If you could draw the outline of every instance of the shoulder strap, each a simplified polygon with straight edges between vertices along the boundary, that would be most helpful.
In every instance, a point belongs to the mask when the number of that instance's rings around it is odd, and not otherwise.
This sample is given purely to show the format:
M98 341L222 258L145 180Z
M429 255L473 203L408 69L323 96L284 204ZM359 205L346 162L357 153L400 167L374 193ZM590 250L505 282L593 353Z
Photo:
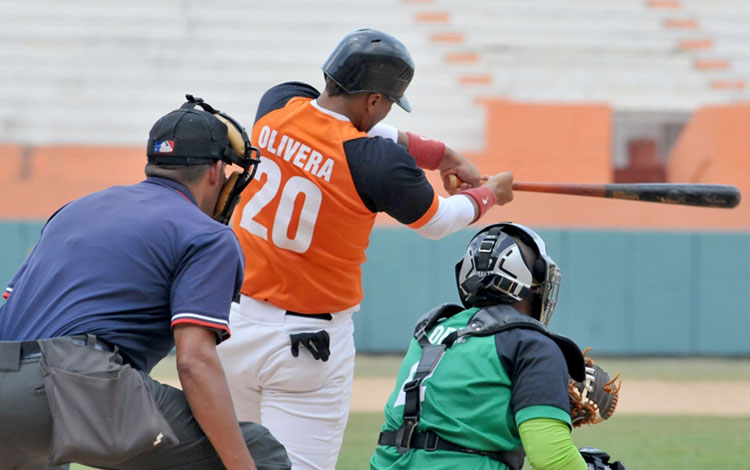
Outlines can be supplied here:
M423 380L433 372L443 354L460 338L466 336L488 336L514 328L524 328L536 330L547 336L557 344L566 360L569 374L576 380L581 381L585 379L585 368L583 354L575 343L567 337L549 332L541 322L519 312L509 305L501 304L481 309L474 314L465 327L450 334L439 344L431 344L427 336L429 331L442 319L450 317L466 309L456 304L447 303L434 308L418 319L413 336L422 348L422 354L413 378L403 386L405 397L403 423L396 432L396 446L400 454L404 454L412 447L413 439L419 423L421 410L420 392Z
M417 321L414 332L414 338L419 342L422 347L429 343L427 340L427 333L442 319L450 317L466 309L458 304L449 303L445 303L432 309L420 317Z
M403 416L403 423L396 433L396 443L399 453L404 454L412 447L414 433L418 426L421 412L420 390L424 379L432 373L446 349L451 346L444 343L434 345L430 343L427 334L441 319L448 318L463 310L462 306L455 304L445 303L429 311L419 318L415 326L414 336L422 349L422 354L416 370L412 380L404 384L403 388L405 395L405 400Z

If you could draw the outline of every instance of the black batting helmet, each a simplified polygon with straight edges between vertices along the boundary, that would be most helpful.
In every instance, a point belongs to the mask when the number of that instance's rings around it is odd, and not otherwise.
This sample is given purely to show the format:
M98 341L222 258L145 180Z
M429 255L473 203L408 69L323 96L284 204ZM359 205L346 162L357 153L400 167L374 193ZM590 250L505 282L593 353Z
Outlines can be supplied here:
M390 35L373 29L360 29L349 33L341 40L322 67L324 74L348 93L367 92L381 93L387 96L407 112L411 112L411 107L404 93L414 75L414 63L408 51L402 42Z

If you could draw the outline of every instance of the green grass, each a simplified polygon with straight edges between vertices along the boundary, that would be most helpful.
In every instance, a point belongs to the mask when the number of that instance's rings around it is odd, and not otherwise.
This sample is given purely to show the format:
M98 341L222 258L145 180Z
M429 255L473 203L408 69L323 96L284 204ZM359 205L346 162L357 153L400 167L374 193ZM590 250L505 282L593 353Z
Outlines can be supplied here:
M578 447L591 446L607 451L614 460L620 460L631 470L668 470L727 469L746 468L750 453L747 444L750 433L750 418L689 417L679 416L615 416L610 420L602 424L574 429L572 436ZM347 428L337 470L367 469L367 463L374 450L376 437L383 420L381 413L352 413ZM528 463L523 468L532 469Z
M612 457L623 462L630 470L658 470L731 469L746 468L750 452L747 445L750 432L750 418L697 417L677 416L615 416L609 421L598 425L582 427L573 431L573 438L578 446L593 446L609 452Z
M373 453L376 446L380 428L383 423L383 413L370 413L359 412L350 414L337 466L337 470L342 470L367 469L369 460Z
M668 470L727 469L746 468L750 452L747 445L747 437L750 433L750 418L638 416L614 416L609 422L573 430L573 438L578 446L592 446L607 451L614 459L622 461L631 470ZM382 413L352 413L347 428L337 470L367 469L382 421ZM89 467L73 465L72 470L81 470ZM531 469L527 463L524 468Z
M586 426L572 431L576 445L597 447L610 453L614 459L623 461L630 470L677 470L747 468L750 460L750 448L747 444L750 433L750 418L615 415L610 421L593 426ZM592 356L608 371L621 371L623 381L657 379L674 381L703 380L750 380L750 359L661 358L627 359ZM382 412L368 413L357 412L350 415L337 470L367 469L369 459L373 452L383 417ZM398 369L401 358L396 356L358 356L355 377L393 377ZM176 378L173 355L156 366L152 375L163 380ZM72 470L83 470L89 467L71 465ZM674 393L679 393L678 382ZM746 397L735 397L740 400ZM523 468L530 469L528 464Z

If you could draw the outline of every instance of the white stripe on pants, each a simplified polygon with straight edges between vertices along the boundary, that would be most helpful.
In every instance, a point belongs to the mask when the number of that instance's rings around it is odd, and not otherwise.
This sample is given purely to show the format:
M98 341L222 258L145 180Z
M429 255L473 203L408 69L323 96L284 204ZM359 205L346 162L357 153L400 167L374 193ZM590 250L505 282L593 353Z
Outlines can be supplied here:
M334 470L340 449L348 417L355 358L352 315L359 306L334 314L332 321L289 315L283 310L243 295L239 304L233 302L230 317L231 337L217 348L231 391L238 420L262 423L286 448L295 470ZM315 332L324 329L329 333L331 355L327 362L315 360L307 349L301 344L298 358L291 355L290 333Z

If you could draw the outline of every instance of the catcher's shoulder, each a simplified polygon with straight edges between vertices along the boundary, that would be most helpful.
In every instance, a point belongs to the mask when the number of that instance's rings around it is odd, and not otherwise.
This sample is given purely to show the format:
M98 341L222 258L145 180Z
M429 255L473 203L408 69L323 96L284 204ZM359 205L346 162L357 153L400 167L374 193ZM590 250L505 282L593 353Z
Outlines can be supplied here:
M533 357L560 368L578 380L583 380L585 373L584 359L580 349L572 340L564 336L536 329L522 328L515 328L496 334L496 340L498 351L502 356L504 349L511 357L526 358Z
M515 352L515 354L542 354L550 356L558 356L562 359L563 355L560 349L552 338L544 333L535 329L519 328L513 328L498 332L495 336L495 340L498 348L506 349Z

